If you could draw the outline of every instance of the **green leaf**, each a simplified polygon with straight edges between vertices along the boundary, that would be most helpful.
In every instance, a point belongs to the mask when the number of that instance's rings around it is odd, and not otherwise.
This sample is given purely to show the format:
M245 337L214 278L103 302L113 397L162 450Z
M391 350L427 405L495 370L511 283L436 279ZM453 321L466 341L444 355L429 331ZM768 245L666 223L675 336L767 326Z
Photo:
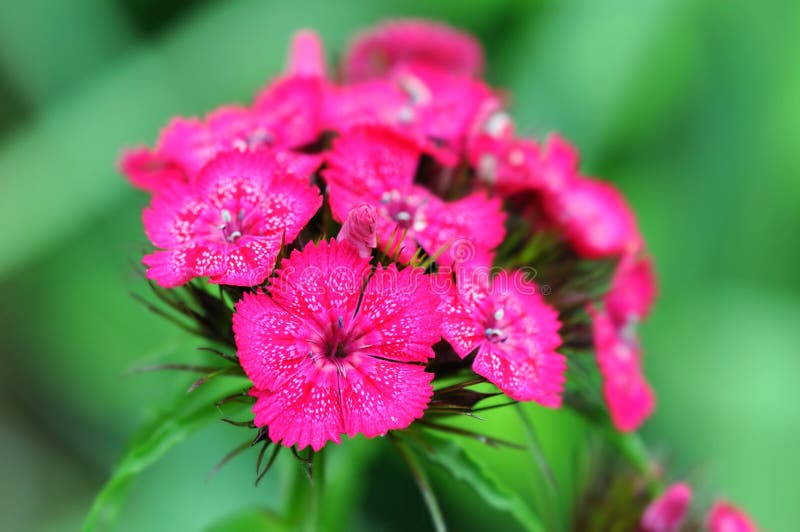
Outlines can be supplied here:
M172 407L141 429L134 438L127 451L113 472L111 477L95 499L84 526L85 531L102 530L112 528L132 481L146 469L157 461L169 450L183 441L196 431L222 416L215 403L229 394L220 395L218 388L216 394L210 400L207 395L203 400L198 395L180 397ZM245 405L231 405L231 409L244 410Z
M490 506L500 511L505 512L514 517L522 526L526 530L533 532L542 532L546 530L540 519L522 499L515 494L503 488L489 472L462 448L454 442L427 434L426 440L431 446L431 450L425 450L420 444L415 444L419 452L425 455L428 460L438 465L450 473L454 479L467 484Z

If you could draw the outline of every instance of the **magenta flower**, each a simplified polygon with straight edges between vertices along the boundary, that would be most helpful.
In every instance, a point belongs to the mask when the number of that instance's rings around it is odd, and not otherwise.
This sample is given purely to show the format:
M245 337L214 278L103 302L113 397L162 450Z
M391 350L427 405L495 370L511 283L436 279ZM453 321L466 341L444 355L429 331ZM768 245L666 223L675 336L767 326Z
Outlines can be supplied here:
M464 154L468 135L474 127L474 123L483 108L498 99L487 86L478 80L452 75L444 71L419 64L397 66L386 77L333 88L327 94L328 99L325 108L325 122L330 130L345 131L354 126L366 124L381 124L417 140L424 150L442 164L451 167L456 165Z
M474 139L469 148L468 155L470 162L475 168L476 176L489 185L506 194L533 189L533 171L535 163L540 159L540 146L534 141L525 139L509 138L498 138L488 134L481 135Z
M657 294L657 288L656 277L652 260L649 256L636 254L625 256L620 260L611 283L611 288L605 299L605 305L608 312L614 322L620 324L638 323L645 319L649 313Z
M592 320L594 343L598 365L603 381L603 394L614 425L618 430L625 432L636 430L646 418L650 416L655 406L655 396L643 373L641 365L641 350L632 324L621 326L613 322L607 311L590 306L588 310Z
M179 286L196 277L208 277L211 283L250 286L262 283L273 269L282 241L292 242L322 204L318 188L309 184L310 175L302 163L298 168L292 155L267 151L249 152L234 151L218 156L202 170L192 185L175 185L153 199L151 205L143 213L145 231L154 246L162 249L144 257L143 261L148 267L147 276L165 287Z
M358 250L359 254L362 258L367 258L371 256L372 250L377 247L377 229L378 213L374 206L363 204L352 209L348 214L337 237L337 241L345 241L350 243Z
M460 200L445 202L424 187L414 184L414 178L421 154L419 147L414 141L389 129L375 126L361 126L346 132L334 141L333 149L328 155L328 167L322 172L327 182L332 213L336 221L344 221L351 209L365 203L374 206L378 211L377 236L379 244L384 248L391 242L393 248L401 249L400 258L404 261L410 260L420 246L430 255L438 255L437 262L445 265L472 260L486 264L491 264L491 252L504 238L504 216L499 199L488 197L484 191L477 191Z
M432 346L440 337L437 309L441 300L432 290L430 278L419 269L378 266L372 275L369 260L360 256L356 248L347 243L333 241L307 245L302 251L294 251L270 281L267 293L247 294L237 305L233 323L240 363L256 388L250 393L258 398L253 410L256 426L269 426L269 438L286 446L321 448L329 441L339 443L341 434L375 436L406 427L422 415L432 394L432 374L425 372L424 365L433 354Z
M648 505L643 514L640 524L641 532L678 532L686 516L692 497L692 491L688 484L682 483L676 483L667 488L662 494Z
M609 183L587 178L579 177L558 192L543 194L543 203L546 213L563 231L565 236L572 246L582 257L597 258L619 256L634 253L642 248L642 242L633 213L621 193Z
M471 36L450 27L424 20L407 19L388 22L361 34L352 43L345 55L343 63L344 76L350 82L385 76L395 66L405 64L421 64L437 68L451 73L470 77L479 75L483 68L483 54L480 44Z
M554 352L560 344L558 312L545 302L534 283L527 281L520 270L510 274L504 271L490 280L478 269L471 271L460 268L458 288L452 290L443 303L443 336L462 359L476 351L472 368L478 374L486 378L511 398L520 401L535 401L545 406L558 408L561 404L566 368L565 356Z
M758 528L753 521L744 511L728 502L723 500L718 500L712 507L707 517L707 525L710 532L757 532Z
M267 147L282 149L295 149L314 142L322 132L324 97L326 86L321 45L315 34L301 31L295 37L289 56L287 74L269 85L257 97L253 107L222 106L202 119L177 117L172 119L160 135L154 149L140 147L124 152L119 166L133 185L158 194L175 183L187 183L209 162L218 154L233 150L244 151ZM309 159L309 165L319 160Z

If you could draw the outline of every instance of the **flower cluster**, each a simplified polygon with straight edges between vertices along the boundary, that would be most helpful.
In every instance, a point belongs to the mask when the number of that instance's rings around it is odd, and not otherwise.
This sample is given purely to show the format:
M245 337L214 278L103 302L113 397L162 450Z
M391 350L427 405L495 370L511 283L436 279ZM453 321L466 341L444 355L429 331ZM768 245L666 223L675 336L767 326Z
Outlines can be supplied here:
M502 394L513 402L531 401L552 409L567 404L590 416L599 413L623 433L637 429L654 409L654 393L645 378L636 328L647 316L656 294L654 267L630 206L612 184L582 175L577 150L558 134L539 140L518 135L502 92L482 81L483 51L472 37L436 24L414 20L389 23L356 37L335 72L329 72L320 40L313 32L298 32L291 45L286 71L257 94L251 106L224 106L201 118L175 118L164 128L154 146L126 150L120 167L132 184L153 195L142 216L146 235L156 250L144 257L147 277L165 290L189 284L210 295L209 284L219 285L223 327L231 331L235 362L249 379L254 426L274 444L317 451L344 435L373 437L406 428L434 412L463 413L488 396ZM644 519L651 530L669 530L688 504L687 494L676 488L650 509ZM495 393L451 393L479 383L493 385ZM606 409L596 402L596 380L587 375L599 378ZM457 385L438 386L445 379L457 379Z

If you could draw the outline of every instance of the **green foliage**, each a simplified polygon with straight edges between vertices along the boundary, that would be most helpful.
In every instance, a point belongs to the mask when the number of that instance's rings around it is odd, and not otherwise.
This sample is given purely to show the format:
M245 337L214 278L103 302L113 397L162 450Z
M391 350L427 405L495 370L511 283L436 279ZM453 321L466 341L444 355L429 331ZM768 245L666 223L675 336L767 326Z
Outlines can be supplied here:
M435 436L427 435L424 441L430 445L429 449L419 444L415 444L416 451L424 456L428 461L446 470L455 482L462 482L470 486L483 502L496 509L509 514L514 517L522 528L531 532L540 532L546 530L540 519L523 500L506 488L483 466L473 457L468 454L456 441Z
M173 447L183 442L188 436L211 422L220 418L221 411L217 405L218 401L231 393L232 389L225 394L212 396L211 400L193 395L180 397L173 406L159 415L150 423L144 426L133 439L127 451L116 467L107 483L96 497L84 526L87 531L112 529L131 484L142 472L154 463ZM234 405L230 410L247 411L241 405Z

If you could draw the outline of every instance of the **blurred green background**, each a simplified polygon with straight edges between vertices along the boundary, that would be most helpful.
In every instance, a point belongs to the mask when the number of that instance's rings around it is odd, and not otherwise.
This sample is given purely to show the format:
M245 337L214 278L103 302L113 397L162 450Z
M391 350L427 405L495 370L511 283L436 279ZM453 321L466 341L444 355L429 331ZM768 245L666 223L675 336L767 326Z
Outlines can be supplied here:
M0 3L0 208L4 229L0 234L0 344L2 351L0 382L0 528L4 530L71 530L79 527L92 499L132 433L156 404L167 400L187 383L183 375L122 376L137 361L185 358L194 345L132 300L127 293L142 287L131 266L146 245L138 217L146 196L131 189L114 170L120 147L154 140L159 128L174 114L200 114L226 102L243 102L281 68L289 34L306 26L321 32L330 58L337 58L352 31L393 16L429 16L473 31L486 46L489 80L509 91L520 130L538 135L558 129L582 149L584 171L618 182L633 202L659 267L662 295L652 319L643 329L647 370L660 398L657 415L644 426L644 440L670 465L673 477L688 478L708 494L721 493L747 508L766 530L800 530L797 481L800 473L800 291L800 3L792 1L664 0L531 2L508 0L373 2L366 0L306 1L6 0ZM203 480L218 458L245 438L240 428L213 425L171 452L135 484L122 516L122 530L198 530L248 506L280 507L287 461L258 488L252 488L254 453L236 459L209 483ZM384 442L366 448L355 441L339 461L339 494L350 529L391 530L403 526L430 526L406 471ZM538 413L544 445L567 492L572 456L581 450L582 428L569 413ZM469 502L474 495L436 475L448 519L461 530L503 522ZM513 452L477 450L491 470L530 499L535 468ZM518 435L513 415L488 415L487 426Z

